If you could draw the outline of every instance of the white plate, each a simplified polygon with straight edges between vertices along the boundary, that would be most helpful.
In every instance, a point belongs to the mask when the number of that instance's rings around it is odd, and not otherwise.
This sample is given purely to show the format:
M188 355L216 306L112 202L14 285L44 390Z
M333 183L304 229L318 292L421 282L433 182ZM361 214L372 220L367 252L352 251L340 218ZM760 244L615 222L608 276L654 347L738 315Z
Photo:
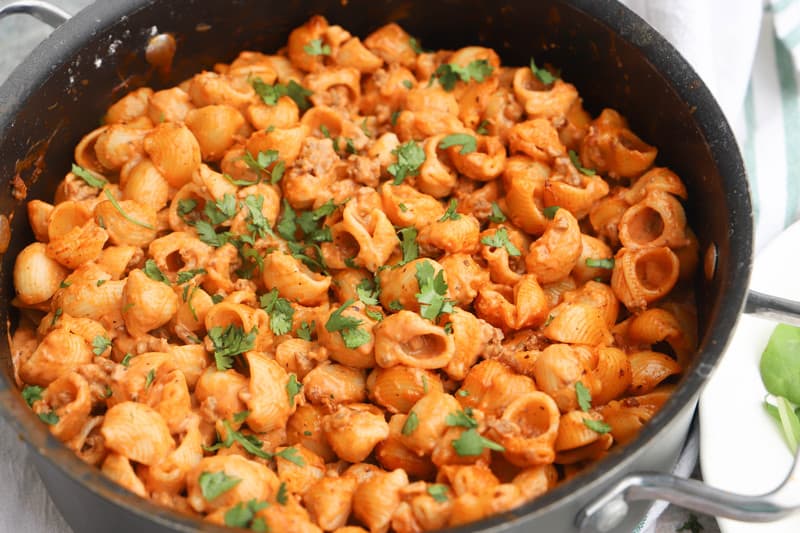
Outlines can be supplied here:
M759 360L776 323L743 315L740 320L725 354L702 394L700 401L701 463L703 478L710 485L738 493L754 495L768 492L780 484L791 467L792 457L776 423L767 415L762 406L766 392L759 374ZM751 284L751 288L763 293L800 301L800 224L796 222L768 245L755 261ZM719 520L720 529L725 533L800 533L800 513L780 521L767 524L752 524L723 519ZM800 499L800 480L794 479L791 487Z

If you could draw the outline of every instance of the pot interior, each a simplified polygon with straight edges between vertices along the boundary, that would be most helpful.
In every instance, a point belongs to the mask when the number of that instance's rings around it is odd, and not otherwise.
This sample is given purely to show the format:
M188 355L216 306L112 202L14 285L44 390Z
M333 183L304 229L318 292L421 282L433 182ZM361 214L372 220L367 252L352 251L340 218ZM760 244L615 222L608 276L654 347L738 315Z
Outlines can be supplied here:
M451 48L477 43L497 50L505 64L525 66L534 55L538 64L550 63L561 69L562 77L577 86L587 109L595 116L605 107L615 108L628 118L632 130L659 149L657 164L670 167L685 181L690 195L686 211L704 252L712 243L719 251L716 275L708 282L699 274L697 290L701 352L674 396L631 447L642 446L656 435L659 426L695 395L725 345L740 308L750 269L752 227L750 199L740 157L731 131L705 86L681 57L660 36L624 7L612 0L550 0L485 3L479 0L355 0L266 2L255 0L216 2L196 0L133 0L125 2L99 2L60 28L22 64L0 91L0 176L20 178L28 194L15 196L9 186L0 197L0 212L11 219L11 239L0 270L0 325L4 335L15 317L9 302L14 296L11 273L17 253L34 238L27 223L25 201L35 198L51 201L56 186L71 166L73 148L82 136L97 126L108 106L125 93L146 83L157 90L177 83L201 69L211 69L216 61L230 61L243 49L273 52L284 44L289 31L316 13L362 37L386 22L397 21L427 49ZM107 496L135 503L135 498L112 489L99 473L87 468L50 437L20 399L12 380L9 347L3 342L0 353L5 363L0 378L0 400L16 427L35 447L74 476L86 476L87 482ZM599 465L518 511L542 510L626 461L618 452ZM169 31L177 38L177 51L169 75L163 76L146 63L143 51L150 36ZM483 524L501 523L509 517L494 517Z

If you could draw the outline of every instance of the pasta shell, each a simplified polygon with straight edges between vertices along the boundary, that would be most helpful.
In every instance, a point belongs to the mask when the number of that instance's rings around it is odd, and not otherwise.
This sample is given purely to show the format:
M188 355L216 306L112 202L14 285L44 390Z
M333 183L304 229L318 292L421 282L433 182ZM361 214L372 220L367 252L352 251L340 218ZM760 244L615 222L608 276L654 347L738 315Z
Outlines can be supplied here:
M132 402L123 402L110 408L106 413L101 432L108 448L125 457L142 464L151 465L155 464L168 454L175 446L166 423L157 411L143 404Z

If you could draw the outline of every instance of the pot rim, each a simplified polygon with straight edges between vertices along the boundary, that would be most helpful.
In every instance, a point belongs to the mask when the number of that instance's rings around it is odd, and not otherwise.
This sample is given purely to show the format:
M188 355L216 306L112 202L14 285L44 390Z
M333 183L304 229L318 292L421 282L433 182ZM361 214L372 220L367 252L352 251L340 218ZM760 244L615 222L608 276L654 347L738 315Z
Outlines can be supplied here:
M624 472L659 434L662 427L694 400L715 366L728 342L744 303L751 269L753 245L753 222L748 183L739 149L730 126L716 101L695 71L673 46L644 20L616 0L559 0L566 6L584 14L639 50L659 74L664 84L677 94L686 106L695 109L695 121L712 153L728 198L740 195L740 210L731 212L729 234L731 253L742 258L734 267L727 269L727 277L720 289L724 294L724 306L710 316L708 329L694 364L656 416L640 432L636 439L580 474L536 499L512 511L444 531L463 532L480 530L498 532L516 526L519 519L532 520L558 507L562 500L583 495L620 478ZM107 478L97 468L84 463L52 436L25 405L15 385L4 372L0 384L0 412L23 440L41 457L67 477L99 496L131 512L157 523L183 531L231 531L226 527L220 527L157 505L123 489ZM0 124L11 124L28 100L17 96L31 94L46 81L65 58L75 57L88 39L104 34L121 19L155 4L157 0L113 0L93 3L58 28L19 65L0 88Z

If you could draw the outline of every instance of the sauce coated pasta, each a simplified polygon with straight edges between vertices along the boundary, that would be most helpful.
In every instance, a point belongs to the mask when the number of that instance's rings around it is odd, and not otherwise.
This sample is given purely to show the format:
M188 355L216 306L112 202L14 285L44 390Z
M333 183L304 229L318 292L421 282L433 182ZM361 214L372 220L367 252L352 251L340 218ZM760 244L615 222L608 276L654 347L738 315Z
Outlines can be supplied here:
M533 500L633 438L661 407L695 351L697 322L691 285L699 248L684 214L685 186L676 174L655 164L657 151L629 129L626 119L610 108L590 117L575 87L546 66L504 67L495 51L477 46L428 52L395 23L380 28L363 40L318 16L291 32L286 48L273 56L249 51L166 90L135 89L108 108L102 126L84 136L52 203L32 199L26 209L36 240L18 255L13 273L21 319L12 339L14 372L24 398L53 434L82 459L131 492L170 508L217 523L260 531L424 531L471 522Z

